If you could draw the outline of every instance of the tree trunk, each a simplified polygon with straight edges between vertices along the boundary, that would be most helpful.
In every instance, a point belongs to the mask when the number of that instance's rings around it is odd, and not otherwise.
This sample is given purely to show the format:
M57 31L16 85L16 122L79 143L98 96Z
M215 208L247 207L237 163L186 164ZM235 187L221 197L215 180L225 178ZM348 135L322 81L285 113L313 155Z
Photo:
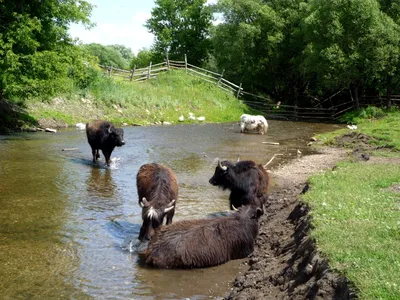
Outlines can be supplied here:
M387 79L386 94L386 108L389 109L391 108L392 100L391 102L392 90L392 77L390 77Z
M353 91L354 99L353 99L356 110L358 111L360 110L359 93L359 86L360 85L356 84L351 85L353 86Z

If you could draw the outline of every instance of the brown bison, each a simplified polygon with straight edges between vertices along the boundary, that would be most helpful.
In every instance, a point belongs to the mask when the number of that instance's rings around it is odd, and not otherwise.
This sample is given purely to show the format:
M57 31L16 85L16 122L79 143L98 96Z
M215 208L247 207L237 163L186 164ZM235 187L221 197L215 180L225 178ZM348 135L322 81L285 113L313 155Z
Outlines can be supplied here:
M161 268L200 268L209 267L221 264L234 259L244 258L251 254L254 248L254 244L258 231L258 219L262 213L261 208L254 206L243 206L229 216L223 216L212 219L208 219L188 220L176 222L168 226L164 226L157 230L150 240L148 249L143 253L147 264Z
M175 211L175 207L178 196L178 184L175 176L171 169L155 163L147 164L141 166L137 174L137 187L139 204L142 208L142 215L143 223L140 230L139 241L150 240L153 230L161 226L163 222L164 216L166 216L166 223L167 225L171 224Z
M218 159L218 163L214 175L210 178L209 183L215 186L222 188L223 190L228 189L231 191L229 199L230 201L230 210L245 205L255 205L263 209L263 204L265 204L267 195L266 196L269 184L269 177L267 172L260 163L258 165L253 161L249 160L239 161L236 164L228 161L222 161L221 163Z
M96 120L91 122L87 123L86 127L86 131L88 142L92 150L93 162L100 158L99 150L101 150L105 158L107 166L111 165L110 164L110 160L111 154L116 146L119 147L123 146L125 144L123 135L124 135L123 129L115 127L111 122L100 120Z

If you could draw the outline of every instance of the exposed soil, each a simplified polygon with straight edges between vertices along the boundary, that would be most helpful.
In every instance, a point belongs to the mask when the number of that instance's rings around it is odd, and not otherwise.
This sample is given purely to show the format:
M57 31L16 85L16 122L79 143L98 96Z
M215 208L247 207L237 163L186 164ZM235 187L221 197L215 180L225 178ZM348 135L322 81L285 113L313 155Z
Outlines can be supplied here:
M306 182L309 176L318 172L334 167L337 162L346 158L350 153L346 150L334 148L322 149L320 154L303 157L276 170L270 170L270 175L276 185L271 190L265 213L260 220L260 229L254 252L250 257L249 264L250 268L244 275L240 276L234 281L233 286L224 299L348 299L355 298L355 289L347 279L337 274L330 269L328 263L316 249L315 243L307 236L310 227L309 208L304 204L299 202L299 195L309 188Z

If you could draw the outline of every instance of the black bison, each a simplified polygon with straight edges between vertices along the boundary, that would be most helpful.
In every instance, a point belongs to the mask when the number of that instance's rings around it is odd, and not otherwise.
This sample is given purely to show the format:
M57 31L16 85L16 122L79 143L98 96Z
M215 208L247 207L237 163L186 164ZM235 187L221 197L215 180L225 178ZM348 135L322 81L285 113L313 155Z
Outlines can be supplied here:
M218 159L218 163L214 175L210 178L209 183L215 186L222 188L223 190L228 189L231 191L229 199L230 201L230 209L234 209L244 205L255 205L263 209L263 203L265 205L269 183L269 177L267 172L260 163L258 165L253 161L249 160L239 161L235 163L224 161L220 162Z
M262 212L260 208L255 206L243 206L229 216L223 216L211 219L186 220L176 222L168 226L164 226L157 230L150 240L148 249L144 251L144 257L147 264L161 268L200 268L209 267L221 264L234 259L244 258L253 252L255 239L258 233L258 220Z
M110 158L112 152L116 146L120 147L125 144L123 135L124 135L123 129L115 127L111 122L99 120L95 120L86 124L86 132L89 145L91 146L93 158L93 162L100 158L99 150L101 149L106 161L106 163L109 167L110 163Z
M137 174L137 187L139 204L142 208L142 215L143 223L139 235L139 241L150 240L153 230L161 226L166 215L166 225L171 224L175 211L175 207L178 196L178 185L177 180L172 170L167 167L154 163L149 163L141 166Z

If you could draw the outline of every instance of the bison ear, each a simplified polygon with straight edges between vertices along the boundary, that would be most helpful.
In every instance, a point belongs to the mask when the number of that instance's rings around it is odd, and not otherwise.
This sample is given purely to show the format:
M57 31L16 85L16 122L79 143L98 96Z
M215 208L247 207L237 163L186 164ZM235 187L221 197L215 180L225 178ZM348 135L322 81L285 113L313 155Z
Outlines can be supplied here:
M139 203L142 208L150 206L150 204L146 199L144 196L139 202Z

